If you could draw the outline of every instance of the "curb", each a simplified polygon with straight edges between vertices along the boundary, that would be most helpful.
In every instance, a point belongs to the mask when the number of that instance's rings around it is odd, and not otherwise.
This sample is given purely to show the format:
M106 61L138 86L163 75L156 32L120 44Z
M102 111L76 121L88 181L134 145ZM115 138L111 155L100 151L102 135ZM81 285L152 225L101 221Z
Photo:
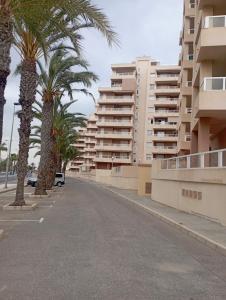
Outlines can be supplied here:
M177 222L170 218L169 218L162 214L152 209L148 208L148 207L133 200L128 197L121 194L112 190L109 188L104 187L104 189L108 190L117 195L144 209L151 214L157 217L166 223L172 225L185 233L190 236L209 246L213 249L215 249L219 250L222 254L226 255L226 247L223 245L193 230L188 227Z
M16 189L16 187L12 188L11 188L0 191L0 194L3 194L9 192L17 190Z

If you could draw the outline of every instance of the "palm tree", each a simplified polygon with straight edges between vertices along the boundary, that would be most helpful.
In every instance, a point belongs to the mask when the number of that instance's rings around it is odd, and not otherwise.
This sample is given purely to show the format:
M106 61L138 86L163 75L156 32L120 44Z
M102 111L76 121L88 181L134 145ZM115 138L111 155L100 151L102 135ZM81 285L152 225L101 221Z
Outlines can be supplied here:
M40 73L39 80L39 84L41 88L41 94L43 102L42 113L41 141L41 156L38 175L38 180L35 192L36 195L41 195L46 194L46 166L47 166L51 156L51 152L53 148L53 110L55 98L61 96L67 92L71 100L74 89L74 84L79 84L87 87L91 86L92 81L96 81L98 76L86 70L88 66L87 62L78 57L68 56L68 52L66 50L58 49L52 56L49 63L48 71L46 72L41 63L39 63ZM74 73L71 69L76 67L80 69L85 67L85 71L83 71ZM76 91L81 91L87 94L89 93L85 89L76 89Z
M77 138L78 138L78 134L75 128L78 127L85 126L85 119L82 114L76 113L72 113L68 112L68 108L76 101L72 101L64 104L61 103L60 98L56 98L54 102L53 115L53 128L52 132L53 144L51 153L49 161L46 165L46 173L44 176L46 179L46 186L48 189L52 187L54 180L56 171L61 172L62 168L62 161L66 161L69 155L66 150L71 144L75 143ZM30 139L31 146L38 148L36 155L40 155L41 135L41 126L35 125L33 128L33 132ZM35 107L34 105L35 116L38 120L42 120L42 109L39 108L45 105L37 101ZM76 153L74 149L74 154L80 154L76 148Z
M117 43L116 33L112 29L106 16L97 6L93 5L90 0L27 0L0 0L0 144L2 140L3 113L5 101L4 95L7 79L10 72L10 64L11 60L10 55L10 51L14 37L13 28L18 21L24 23L25 27L34 29L49 20L54 20L51 24L56 33L58 31L58 38L62 37L61 34L71 36L72 40L77 41L73 34L78 28L85 27L94 27L104 34L110 44ZM41 37L36 29L36 39ZM70 26L65 27L65 19ZM77 33L77 39L79 36Z
M7 150L7 148L6 143L2 143L1 145L0 143L0 163L2 159L1 155L3 153L1 152L6 152Z

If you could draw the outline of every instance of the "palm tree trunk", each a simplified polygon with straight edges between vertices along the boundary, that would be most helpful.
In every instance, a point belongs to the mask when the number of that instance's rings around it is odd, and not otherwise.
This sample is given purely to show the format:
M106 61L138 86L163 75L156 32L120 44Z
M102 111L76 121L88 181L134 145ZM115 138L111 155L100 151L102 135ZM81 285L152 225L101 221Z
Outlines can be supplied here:
M6 84L7 82L7 78L10 72L10 64L11 60L10 55L10 51L12 43L13 37L13 28L10 13L9 8L5 7L8 5L3 2L5 1L0 0L1 11L0 22L0 144L2 143L3 123L3 118L4 106L6 101L4 96Z
M37 186L35 190L35 195L47 195L46 188L47 173L49 172L51 167L50 163L52 147L52 137L53 115L53 106L54 102L52 101L44 101L42 111L42 116L41 137L41 155L39 167L38 176Z
M32 109L32 105L35 100L37 81L36 62L32 60L25 59L22 63L21 77L20 88L20 99L19 101L22 107L21 111L18 115L20 119L19 138L19 151L17 169L17 182L16 197L13 206L20 206L25 205L24 196L24 183L27 172L28 157L29 151L29 139L31 131L31 123L33 116Z
M52 189L52 188L54 184L56 172L56 156L54 151L52 147L52 150L50 156L49 164L49 168L47 172L46 181L46 189L48 190ZM54 141L53 144L54 146Z
M68 161L64 161L62 169L62 173L64 173L65 175L67 166L68 165Z

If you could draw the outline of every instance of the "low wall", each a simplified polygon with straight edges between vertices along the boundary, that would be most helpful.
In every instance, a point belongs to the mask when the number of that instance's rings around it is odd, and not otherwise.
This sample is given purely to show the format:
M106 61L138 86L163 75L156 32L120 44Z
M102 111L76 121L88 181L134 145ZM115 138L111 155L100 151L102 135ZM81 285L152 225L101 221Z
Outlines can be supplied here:
M81 172L78 174L71 172L69 176L73 176L77 177L80 176L87 179L112 186L122 189L126 189L133 190L137 191L139 195L150 195L151 191L151 166L122 166L120 167L116 167L111 170L97 169L90 172Z
M187 169L175 170L165 170L161 169L161 161L154 161L152 168L152 199L159 202L186 212L199 214L210 218L225 225L226 225L226 168Z

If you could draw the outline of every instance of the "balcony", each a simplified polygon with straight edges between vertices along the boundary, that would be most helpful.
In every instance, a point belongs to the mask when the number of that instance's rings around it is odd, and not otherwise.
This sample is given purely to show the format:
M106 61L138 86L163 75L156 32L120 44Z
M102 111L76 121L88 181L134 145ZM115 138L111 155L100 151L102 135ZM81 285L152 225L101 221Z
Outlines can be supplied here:
M198 3L198 8L201 9L206 6L211 6L209 7L213 6L213 0L199 0ZM225 0L214 0L214 6L220 6L218 5L222 6L225 5Z
M112 163L125 164L131 164L132 160L131 161L131 157L125 156L114 156L114 157L106 155L107 156L96 156L94 160L96 162L110 163L114 162Z
M84 151L87 153L88 152L96 152L95 147L90 148L92 147L87 147L85 149L84 147Z
M154 114L155 116L164 117L175 117L176 115L176 118L179 114L179 111L177 110L155 110Z
M129 139L129 140L133 138L133 136L132 132L117 132L111 131L113 132L100 132L96 134L96 138L99 139Z
M165 83L170 82L178 82L179 74L176 74L171 73L167 74L158 74L156 80L154 81L163 83L167 82Z
M153 128L156 129L172 129L176 130L177 128L177 122L156 122L153 124Z
M111 79L115 80L113 79L134 79L136 75L136 73L134 72L113 72L111 78Z
M87 137L95 137L96 133L97 132L86 132L85 135Z
M155 134L152 138L153 141L158 141L173 142L177 142L178 138L178 135L176 134Z
M106 151L110 152L108 151L123 152L131 152L132 150L132 145L130 144L120 144L112 143L110 144L97 144L95 148L98 151Z
M200 62L204 60L224 59L225 58L226 46L226 17L225 15L223 16L208 16L204 18L203 23L204 24L202 29L201 30L197 47L197 61Z
M164 105L171 106L176 106L178 103L178 98L165 98L161 97L163 98L156 98L155 102L154 100L154 105L157 106L166 106Z
M195 105L195 117L205 117L222 118L226 117L226 77L211 77L207 78L204 78L204 80L199 93L198 97L196 98Z
M174 155L177 154L177 146L154 146L152 150L153 152L153 154L170 154Z
M135 101L133 96L130 96L124 95L122 96L101 96L101 97L98 102L100 104L134 104Z
M133 115L134 113L133 109L129 108L99 108L98 110L97 108L96 114L99 115Z
M131 121L123 120L100 120L102 121L98 121L97 124L98 127L133 127L133 123L131 119Z
M179 95L180 91L179 87L177 86L164 85L160 85L156 87L155 91L154 91L156 95Z

